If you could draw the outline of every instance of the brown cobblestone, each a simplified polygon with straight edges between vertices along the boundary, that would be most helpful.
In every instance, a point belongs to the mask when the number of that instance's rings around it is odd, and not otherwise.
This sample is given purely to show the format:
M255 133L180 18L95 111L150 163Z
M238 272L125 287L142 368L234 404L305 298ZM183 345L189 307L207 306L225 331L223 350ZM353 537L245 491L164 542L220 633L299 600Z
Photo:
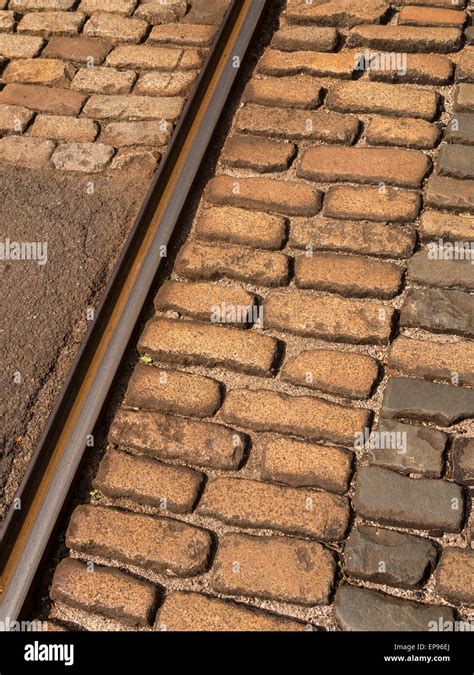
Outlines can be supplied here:
M438 174L445 176L449 176L462 179L467 178L474 178L474 146L458 144L442 144L438 158Z
M0 139L0 161L8 164L12 164L29 168L42 168L50 166L50 159L56 145L52 141L28 137L12 136L7 136Z
M474 83L474 51L464 50L461 55L456 68L456 81L461 82L465 82Z
M134 72L120 71L113 68L98 67L94 68L81 68L74 78L71 87L76 90L94 93L111 94L124 94L129 93L136 79L136 75Z
M185 283L174 281L166 281L155 296L155 306L158 311L174 311L186 316L204 321L209 321L223 323L233 323L237 326L247 326L253 322L253 312L255 305L255 296L239 287L231 287L213 284L205 282L201 283ZM242 313L237 317L237 309ZM225 313L227 308L230 314ZM232 316L235 310L236 316Z
M113 558L132 565L143 566L154 571L181 577L190 577L201 573L206 569L210 551L211 537L207 531L170 518L154 517L90 505L81 505L74 509L66 535L66 545L72 549L96 555Z
M370 357L362 354L338 351L333 349L329 350L320 349L307 351L287 360L282 371L281 378L296 385L320 390L325 392L350 398L367 398L371 394L378 376L379 367L376 361Z
M453 479L458 483L471 487L474 486L474 438L459 437L455 438L452 446L451 455Z
M256 251L252 249L229 245L223 247L201 243L194 241L189 241L181 248L176 259L175 268L177 273L182 276L194 280L206 279L213 280L224 278L229 278L265 286L281 286L288 284L289 270L289 261L287 256L280 252L268 251Z
M13 32L16 23L15 18L15 13L11 11L0 11L0 32L4 32L9 33ZM2 9L2 6L0 2L0 9Z
M53 154L52 159L55 168L70 171L76 171L90 173L95 173L104 170L109 163L114 153L114 147L99 143L67 143L59 146Z
M405 187L419 187L432 166L430 159L422 152L400 149L374 148L358 147L318 146L306 150L301 157L297 171L297 175L303 178L320 182L338 182L343 181L355 183L367 183L397 185Z
M138 364L134 370L128 386L126 397L126 406L148 410L204 418L212 416L220 406L221 397L220 384L209 378L183 372L167 370L161 368Z
M126 122L113 122L108 124L102 131L101 140L105 143L118 147L125 146L147 145L160 147L165 145L169 142L171 135L172 125L168 123L164 125L161 121L152 121Z
M114 49L112 53L107 57L107 64L119 68L127 68L154 69L163 71L184 70L194 70L201 67L203 59L199 51L195 49L177 49L173 48L149 45L120 45Z
M20 59L9 63L2 75L2 79L7 83L34 84L56 87L68 87L74 75L75 71L74 67L61 61L52 59Z
M311 606L327 602L333 585L335 570L333 555L316 542L284 537L259 537L236 534L228 534L221 538L211 582L216 591L228 594L260 597Z
M265 446L262 460L261 479L279 482L298 487L315 487L339 493L346 492L352 472L353 454L346 449L314 444L281 437L270 441Z
M356 65L354 57L351 53L333 53L304 51L286 52L268 48L259 63L258 71L263 74L276 76L305 74L323 77L338 77L344 79L351 79Z
M171 632L235 632L239 631L264 632L274 631L279 632L295 632L308 630L307 625L301 622L285 617L259 610L252 606L227 601L201 594L180 592L172 592L167 595L164 602L159 611L155 626L156 630Z
M96 139L98 132L97 124L92 120L67 116L38 115L35 120L30 132L31 136L63 141L68 141L74 143L91 143Z
M284 108L268 108L263 106L247 105L238 111L236 119L236 126L237 130L265 136L273 136L286 140L317 140L329 143L353 144L359 128L359 120L354 116L318 111L289 110Z
M127 147L118 150L116 154L113 158L110 166L110 170L131 171L139 170L152 177L156 169L158 161L161 159L161 154L157 150L137 147Z
M183 321L176 321L156 318L149 320L137 346L141 354L147 354L172 363L177 362L183 365L223 366L241 372L262 376L270 376L277 354L278 342L272 338L249 331L244 332L233 328Z
M366 138L368 143L372 145L396 145L405 146L411 148L430 149L436 146L441 134L439 127L424 120L409 118L402 118L398 119L379 117L372 117L369 121L366 128Z
M107 11L111 13L120 14L126 16L131 15L137 4L137 0L107 0ZM104 5L103 0L81 0L79 10L89 15L99 12L104 11Z
M474 84L468 84L464 83L458 85L455 91L454 110L462 112L463 111L470 112L474 111Z
M85 15L78 12L45 12L43 13L31 13L24 15L17 27L17 33L28 33L45 37L53 36L72 35L78 34L85 20Z
M13 34L13 35L1 33L0 36L0 54L5 57L10 59L17 58L31 58L37 56L44 44L44 40L40 37Z
M446 53L458 51L462 45L462 32L456 28L434 27L429 28L414 26L392 25L366 25L357 26L351 30L348 40L348 47L367 47L396 52L425 52Z
M406 6L401 9L398 18L399 25L439 26L456 27L463 27L467 17L466 12L453 9L434 8L426 7L414 7Z
M294 182L288 182L263 178L237 178L222 175L214 178L206 185L205 198L212 203L219 205L226 205L247 208L253 210L269 211L291 216L309 216L314 215L319 211L321 204L321 192L309 186Z
M146 21L134 18L128 18L117 15L105 13L101 13L92 16L87 22L83 31L84 35L89 38L96 38L118 42L137 43L141 41L145 35L148 29Z
M124 452L113 449L108 449L100 464L98 472L93 484L102 494L112 498L124 498L174 513L187 513L191 512L196 501L203 478L203 474L187 467L169 465L158 462L154 459L146 457L136 457Z
M173 22L178 20L186 15L187 5L186 0L169 0L165 3L161 0L143 0L135 11L135 16L144 19L153 25L165 24Z
M401 88L397 85L372 82L353 82L339 84L335 87L330 89L326 102L328 108L341 112L358 112L426 119L428 121L433 121L437 115L439 102L439 96L436 92L408 87Z
M435 247L434 252L429 248L418 252L412 257L408 263L408 269L409 279L416 284L433 286L444 288L455 288L468 291L474 291L474 265L469 252L463 249L466 258L458 260L454 259L446 260L435 258L433 253L438 254L439 249Z
M395 258L408 258L413 251L415 243L415 231L393 225L389 226L381 223L373 223L358 221L343 221L318 218L316 221L293 223L290 232L290 244L295 247L310 250L326 250L345 251L376 256Z
M444 56L432 54L407 54L406 68L404 67L400 73L400 68L392 63L391 67L378 69L370 67L369 76L371 80L398 83L407 83L441 85L447 85L453 80L454 67L452 61Z
M146 95L173 96L183 96L187 94L198 75L197 71L157 72L154 71L141 74L137 83L134 89L134 93Z
M42 56L63 59L78 63L96 64L101 64L112 48L111 43L94 40L81 37L77 38L63 37L56 37L49 41L42 53Z
M216 518L225 522L242 527L274 529L287 533L312 537L325 541L342 540L349 524L349 505L346 498L331 493L281 486L255 481L230 478L215 478L208 483L198 508L198 512L206 516Z
M213 423L197 421L156 413L119 410L115 417L109 432L109 442L125 448L135 448L155 458L166 460L181 460L196 466L210 467L218 469L238 469L242 461L246 443L245 436L225 426Z
M339 26L351 26L362 23L377 23L383 19L389 8L388 3L384 0L331 0L328 2L322 3L299 3L287 8L285 15L289 22L294 23L313 23L324 25Z
M448 548L443 551L437 570L436 579L436 589L442 596L453 602L474 606L474 551L468 549L454 548Z
M439 333L449 333L469 337L474 337L474 297L470 294L455 290L448 290L433 288L410 288L404 304L401 309L400 320L402 326L421 328Z
M393 313L391 309L375 301L348 299L333 295L325 295L317 296L310 292L294 292L274 291L269 294L264 306L264 319L266 327L290 332L308 337L334 341L377 344L388 344L392 330Z
M383 192L378 188L370 187L334 186L329 189L324 202L323 215L330 218L349 219L357 219L373 221L400 222L410 222L416 219L420 209L420 196L415 192L404 191L394 188L384 188Z
M286 236L286 228L285 219L281 217L264 213L252 212L237 208L236 207L207 208L200 213L197 220L195 232L197 237L211 241L219 241L264 249L277 250L281 248Z
M452 178L437 176L433 176L428 180L425 201L428 206L435 207L447 210L464 211L474 214L474 180L460 180Z
M145 626L151 623L156 600L156 590L152 585L116 570L95 565L91 573L85 564L76 560L67 558L62 560L56 568L53 579L50 593L53 601L60 602L114 619L118 620L130 626Z
M306 51L331 52L336 49L338 37L338 33L336 29L331 27L305 26L285 26L276 32L272 41L272 45L275 49L283 51L296 51L301 50Z
M188 25L180 23L181 24L172 24L155 26L152 30L148 38L148 43L156 44L196 47L210 47L213 43L216 30L216 26L198 25Z
M220 159L225 165L240 168L246 168L251 169L259 173L276 172L282 172L287 170L296 151L294 144L290 143L284 143L259 137L243 135L233 135L227 140Z
M77 0L15 0L15 8L18 12L23 10L32 11L52 10L56 11L72 9L76 1Z
M227 11L230 5L230 0L215 0L211 3L207 0L193 0L192 6L189 12L182 20L183 23L209 25L221 26L225 12Z
M87 97L81 93L63 89L55 89L47 87L22 84L9 84L0 92L0 103L22 106L42 112L47 112L60 115L77 115L81 110Z
M445 213L428 209L425 209L421 215L420 228L420 234L423 241L435 240L441 238L450 241L469 241L472 237L472 217Z
M13 132L23 132L31 121L34 115L34 113L26 108L15 106L4 104L6 105L0 105L0 132L8 133Z
M388 366L403 373L431 379L442 379L452 382L452 378L458 376L459 383L474 387L474 343L467 341L461 341L450 343L440 343L416 339L410 339L400 335L390 347L388 359Z
M219 415L224 421L258 431L271 431L290 434L313 440L322 440L349 445L353 444L354 434L362 431L368 424L370 414L368 410L351 408L337 404L312 396L292 396L268 390L252 390L236 389L228 393Z
M130 96L122 95L111 96L105 95L93 94L87 102L83 111L85 115L99 119L129 119L133 120L152 119L158 119L172 121L177 120L181 114L185 102L183 98L175 97Z
M321 101L322 91L319 81L315 78L304 75L290 77L279 77L253 78L248 84L244 93L244 101L265 106L311 109L317 107Z

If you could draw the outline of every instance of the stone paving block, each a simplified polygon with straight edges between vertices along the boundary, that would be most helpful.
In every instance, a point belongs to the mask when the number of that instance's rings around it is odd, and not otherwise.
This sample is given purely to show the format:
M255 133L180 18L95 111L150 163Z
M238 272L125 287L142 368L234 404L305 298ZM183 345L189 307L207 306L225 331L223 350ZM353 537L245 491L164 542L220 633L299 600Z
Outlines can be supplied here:
M130 92L137 76L135 72L121 71L113 68L97 67L95 68L81 68L75 76L71 86L73 89L86 92L105 94L125 94Z
M324 3L300 3L293 6L288 6L285 15L289 23L308 24L316 23L322 25L350 27L359 24L380 22L385 16L389 9L389 4L384 0L332 0Z
M388 356L388 366L402 372L430 379L443 379L451 382L455 381L462 385L474 386L474 344L466 340L444 343L399 336L391 345Z
M474 417L474 390L462 387L435 383L412 378L391 377L388 382L385 390L381 415L386 418L411 419L430 422L443 426L449 426L464 419Z
M304 151L297 168L297 175L303 178L320 182L342 182L398 185L404 187L419 187L431 168L431 161L425 154L417 151L397 149L357 147L318 146Z
M58 89L42 86L37 86L25 84L8 84L0 93L0 103L4 103L8 104L21 106L42 112L46 112L61 115L78 115L80 112L87 98L84 94L66 89Z
M438 157L438 171L440 175L449 176L456 178L474 178L474 148L468 145L454 144L443 144L440 149L440 153Z
M0 33L0 55L9 59L18 58L32 58L38 55L44 44L43 38L35 36L13 34L13 35Z
M227 11L230 5L230 0L215 0L211 3L207 0L193 0L191 8L182 21L184 23L194 24L213 25L219 26L222 24L225 12Z
M43 36L43 37L68 35L73 36L79 33L86 18L85 15L79 12L49 12L39 13L33 13L25 14L17 26L17 32L20 34L24 33Z
M115 152L114 147L100 143L68 143L59 145L51 157L55 168L70 171L76 171L88 173L96 173L104 170L109 163Z
M335 570L335 562L332 554L318 543L300 539L284 537L258 537L232 533L224 535L220 541L211 579L211 585L218 592L227 594L259 597L310 606L327 603L333 585Z
M402 326L426 329L438 333L449 333L469 337L474 337L474 298L470 295L461 291L430 288L413 288L408 291L400 316L400 322Z
M396 56L380 52L371 54L367 69L371 80L394 83L404 84L408 83L428 85L428 84L444 86L449 84L453 81L454 67L452 61L448 58L435 54L406 54L406 61L401 68Z
M261 211L268 211L290 216L309 216L314 215L320 210L321 202L321 192L307 185L293 181L283 181L266 178L241 178L221 175L209 180L205 192L205 198L213 204L243 208Z
M50 159L55 147L55 143L50 140L46 140L34 138L17 136L6 136L0 139L0 162L16 165L32 169L36 169L50 167Z
M157 151L153 149L129 147L120 148L114 156L110 165L110 170L131 171L138 170L151 177L155 172L157 165L161 158L161 154Z
M137 43L141 41L147 33L148 27L146 21L134 18L128 18L113 14L105 13L100 13L92 16L87 22L83 31L84 35L89 38L96 38L118 42Z
M466 12L453 9L422 7L414 7L406 6L401 9L398 18L399 25L439 26L454 27L462 27L466 21L467 17Z
M169 518L151 516L89 505L80 505L73 511L66 534L66 545L71 549L121 561L127 564L144 567L155 572L177 577L190 577L200 574L207 568L211 544L211 537L209 531Z
M451 547L444 550L439 563L436 575L436 589L438 593L450 601L456 603L474 606L474 551L469 549L464 549Z
M366 127L366 136L367 142L371 145L398 145L410 148L423 149L433 149L437 144L441 134L439 127L424 120L409 118L401 118L397 119L386 117L371 117Z
M305 51L328 52L335 51L338 39L338 31L332 27L323 27L308 25L299 26L290 25L281 28L275 34L272 41L272 46L276 49L282 51L296 51L301 50Z
M458 51L462 46L462 33L460 29L449 27L424 27L400 25L364 25L353 28L349 35L347 45L352 48L359 47L367 47L394 52L421 52L448 53Z
M288 283L289 273L289 261L287 256L281 252L269 251L256 251L238 246L230 245L223 247L193 241L189 241L181 248L176 259L175 268L178 275L194 280L215 280L225 278L229 278L265 286L283 286Z
M354 508L357 514L363 517L384 524L430 531L461 532L464 516L464 500L461 488L457 485L448 481L423 478L415 479L403 476L398 473L374 466L360 468L356 478L356 489L353 500Z
M151 69L168 72L169 71L180 70L185 71L199 69L204 61L200 51L195 49L180 49L144 44L146 45L119 45L111 52L107 58L107 64L119 68L142 69Z
M153 25L166 24L177 21L185 16L188 3L184 0L167 0L164 2L161 0L145 0L140 3L135 12L134 16L145 20Z
M449 242L468 242L472 237L472 217L464 215L457 215L429 209L424 209L420 219L420 234L422 241L429 242L436 239L446 240Z
M141 627L149 625L152 621L156 602L156 590L152 584L137 579L118 570L95 565L92 572L84 563L74 559L66 558L59 563L55 571L50 592L52 601L62 603L116 620L133 627Z
M155 26L148 37L148 43L152 44L156 44L197 47L210 47L213 43L216 32L216 26L200 25L188 25L181 23L177 24L171 24Z
M168 72L150 71L141 74L134 89L134 94L147 95L170 96L184 96L188 94L198 75L198 71Z
M69 87L75 72L75 68L69 64L53 59L38 59L23 59L11 61L2 74L2 79L7 83L32 84L36 84L54 87Z
M175 591L167 594L163 604L159 609L155 625L156 630L170 632L267 632L271 631L280 632L296 632L310 630L307 624L282 616L263 611L249 605L227 601L201 594Z
M98 472L93 482L94 488L110 498L123 498L132 500L142 505L146 505L174 513L190 513L197 500L204 476L199 472L187 467L162 464L151 458L134 456L124 452L109 448L101 461Z
M427 249L417 252L408 263L409 280L418 284L448 288L455 288L469 291L474 290L474 253L469 246L465 245L459 249L447 246L444 241L441 249L438 243L432 242ZM445 255L447 259L441 259ZM453 259L448 259L451 255ZM456 255L460 259L455 259Z
M468 486L474 486L474 438L468 438L458 437L454 439L451 452L453 471L453 477L456 482Z
M233 135L227 140L222 153L220 159L225 165L239 168L250 169L258 173L279 172L283 172L287 170L296 153L296 149L294 144L281 142L254 136L240 135Z
M351 79L357 63L351 53L334 53L303 51L287 52L269 48L260 60L258 67L258 72L263 74L276 76L305 74L321 77L334 77L344 79Z
M264 213L252 212L228 206L203 209L198 216L195 228L195 235L199 238L210 241L217 241L264 249L277 250L282 247L286 237L286 219L282 217Z
M445 138L446 141L452 143L460 143L466 145L474 145L474 114L466 113L457 113L448 124L446 129Z
M243 331L233 328L202 323L155 318L148 322L138 344L138 349L141 354L148 354L157 359L173 363L178 363L182 366L191 365L200 365L224 367L236 371L259 376L268 376L272 374L279 347L278 341L268 336L249 331Z
M15 8L18 11L44 11L53 10L51 11L71 10L76 3L76 0L14 0Z
M249 104L239 110L236 117L236 129L241 132L251 133L266 136L272 136L285 140L316 140L328 143L347 144L353 144L359 129L359 121L355 116L319 111L290 110L283 108L271 108Z
M121 119L138 120L155 119L171 121L175 121L181 116L185 101L182 97L167 97L135 96L117 95L113 96L94 94L88 100L83 111L86 116L98 119Z
M328 189L324 202L323 216L338 219L348 219L402 223L414 221L417 217L420 209L420 198L417 192L388 187L383 189L372 187L333 186Z
M216 478L207 483L197 510L202 515L241 527L278 530L286 533L312 537L322 541L343 540L349 523L349 504L346 498L332 493L277 485L257 481L228 478Z
M4 133L17 132L23 132L34 117L34 113L26 108L19 106L14 106L6 104L2 104L0 107L0 131Z
M335 598L335 616L343 631L387 631L426 632L430 630L437 630L447 622L452 626L454 619L454 613L450 607L430 605L408 601L365 588L360 588L344 584L338 588Z
M230 428L212 423L190 420L158 413L118 410L109 432L109 442L124 448L134 448L156 458L166 460L180 460L196 466L204 466L221 469L239 469L246 446L246 437Z
M468 50L464 50L461 55L456 68L456 81L463 82L474 83L474 53Z
M425 196L425 202L429 206L446 210L452 210L464 212L474 213L474 180L461 180L439 176L432 176L427 183L427 188Z
M392 420L381 419L377 427L374 431L373 442L369 442L369 459L371 464L395 471L404 475L414 474L430 478L440 478L442 474L444 465L444 456L447 440L447 436L441 432L427 427L405 424Z
M418 89L408 86L401 89L398 85L373 82L352 82L338 84L330 89L325 104L331 109L339 112L364 113L418 118L433 121L437 115L439 103L439 96L436 92Z
M42 53L42 56L63 59L77 63L84 63L91 67L91 65L98 65L102 63L107 55L112 49L112 43L102 41L89 39L82 37L75 38L69 37L56 37L49 41Z
M266 443L263 454L261 472L261 479L282 483L296 487L315 487L338 493L345 493L352 475L353 453L343 448L334 447L299 441L290 438L278 437Z
M168 123L163 124L163 121L151 120L147 121L117 122L111 122L104 127L101 136L101 141L116 147L131 146L139 146L143 145L159 147L166 145L170 140L172 129L172 125Z
M14 29L16 21L15 17L15 13L11 11L0 11L0 32L12 33ZM2 9L2 5L0 2L0 10Z
M30 132L31 136L75 143L91 143L96 139L98 132L98 128L97 123L92 120L81 118L75 118L68 116L44 115L41 114L36 117Z
M292 223L290 231L290 245L299 249L314 250L327 250L344 251L382 257L397 258L409 258L415 246L415 234L413 230L393 225L388 226L384 224L359 221L347 221L318 218L312 221Z
M290 292L274 291L269 294L264 305L264 322L266 327L307 337L339 342L379 344L388 344L392 330L393 310L373 300L360 300L343 298L333 295L315 295L310 292L299 291L298 293Z
M345 572L351 576L372 582L402 588L414 589L421 586L426 575L435 567L437 556L436 548L429 540L398 532L381 528L360 525L353 529L345 545Z
M219 415L225 422L258 431L270 431L297 436L311 440L326 440L330 442L352 445L356 434L362 432L368 425L371 411L361 408L352 408L329 402L314 396L292 396L268 390L255 390L235 389L227 393Z
M312 109L317 107L320 103L322 95L322 89L319 81L315 78L305 75L299 75L290 77L278 77L256 78L251 79L246 88L244 94L244 101L255 104L266 106L283 108L287 107L292 108Z
M163 369L142 364L137 364L130 379L126 395L126 405L133 408L204 418L213 416L220 405L221 399L220 385L210 378L188 373Z
M474 111L474 84L468 84L464 83L458 85L455 90L454 109L457 112L470 112Z
M285 363L281 374L281 378L296 385L320 390L328 393L357 399L369 397L373 389L379 373L378 363L370 357L365 355L351 352L340 351L332 349L328 350L320 349L305 351L294 357L288 359Z
M125 16L130 16L137 5L137 0L107 0L107 12L118 14ZM100 12L104 10L104 5L103 0L81 0L79 8L81 12L90 15L94 14L96 12Z

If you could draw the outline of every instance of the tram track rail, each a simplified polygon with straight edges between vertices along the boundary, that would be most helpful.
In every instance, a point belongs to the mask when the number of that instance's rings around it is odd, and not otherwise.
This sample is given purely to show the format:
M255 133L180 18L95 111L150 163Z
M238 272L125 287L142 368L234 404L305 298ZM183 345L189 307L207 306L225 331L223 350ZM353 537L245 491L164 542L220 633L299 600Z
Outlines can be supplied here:
M107 397L124 354L199 170L266 5L266 0L233 0L174 134L169 150L156 175L95 315L95 319L84 341L67 380L0 531L0 622L13 621L20 617L44 558L78 471L83 456Z

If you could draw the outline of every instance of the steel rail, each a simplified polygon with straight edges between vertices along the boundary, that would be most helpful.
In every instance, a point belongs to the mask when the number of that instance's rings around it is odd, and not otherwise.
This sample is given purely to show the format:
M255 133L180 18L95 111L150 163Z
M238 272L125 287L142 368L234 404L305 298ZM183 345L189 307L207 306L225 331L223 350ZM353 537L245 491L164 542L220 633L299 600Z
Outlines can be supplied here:
M18 619L46 553L57 523L68 497L86 448L108 395L120 363L129 342L163 258L163 248L168 246L236 79L268 0L233 0L206 61L193 93L176 128L168 151L156 175L102 298L95 319L86 336L44 432L0 531L0 620L1 626Z

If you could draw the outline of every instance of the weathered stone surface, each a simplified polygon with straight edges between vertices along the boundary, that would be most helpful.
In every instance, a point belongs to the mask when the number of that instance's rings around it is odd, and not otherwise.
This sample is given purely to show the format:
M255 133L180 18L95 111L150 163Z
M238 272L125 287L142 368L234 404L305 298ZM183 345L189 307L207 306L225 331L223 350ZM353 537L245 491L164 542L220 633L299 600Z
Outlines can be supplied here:
M343 631L389 631L426 632L430 630L439 630L439 624L444 625L444 622L454 622L454 614L451 608L444 606L427 605L408 601L367 589L346 585L341 585L336 593L334 606L336 618Z
M326 102L328 108L341 112L356 112L418 118L430 121L434 120L437 114L439 97L435 92L407 87L401 88L397 85L372 82L351 82L349 83L341 83L330 89Z
M218 477L208 482L198 507L198 513L221 520L227 523L242 527L278 530L286 533L312 537L322 541L334 541L343 539L349 523L349 504L346 498L332 493L277 485L257 481Z
M155 318L148 322L138 344L138 348L141 354L147 354L170 363L178 362L181 366L192 365L222 366L234 370L260 376L271 375L278 352L278 342L273 338L249 331L243 331L233 328L194 322L168 320Z
M371 145L398 145L410 148L430 149L436 146L441 133L439 127L424 120L409 118L395 118L373 116L369 121L366 128L366 136L367 142Z
M98 128L97 123L92 120L84 118L74 118L70 116L44 115L41 114L36 116L34 123L29 134L32 136L76 143L88 143L92 142L96 139L98 132Z
M455 386L440 384L412 378L401 378L395 377L388 380L383 402L382 415L387 418L410 419L429 421L442 426L449 426L463 419L474 417L474 390Z
M472 229L474 223L473 218L465 215L457 215L428 209L424 209L420 221L420 236L423 241L430 241L434 239L444 239L450 242L468 242L473 238Z
M418 7L404 6L400 12L398 19L400 25L442 26L446 26L463 27L467 17L466 12L454 10L455 2L453 2L453 9L449 9L425 7Z
M469 291L474 290L474 255L471 256L470 248L465 250L467 257L463 260L444 260L434 257L438 255L438 248L435 243L432 247L428 246L428 249L417 252L409 261L407 266L410 281L420 284L444 288L452 288Z
M312 109L318 106L321 100L322 90L319 81L315 78L305 75L299 75L291 77L277 77L253 78L248 84L244 93L244 101L264 106L284 108L288 107L293 108Z
M342 182L398 185L404 187L419 187L431 167L431 160L423 153L409 150L397 149L357 147L317 146L305 151L300 160L297 170L297 175L304 178L321 182Z
M131 565L141 566L159 573L182 577L194 576L205 571L210 553L211 537L208 531L170 518L156 517L97 506L82 505L75 508L66 535L66 544L69 548L92 554L119 560Z
M335 563L332 554L318 543L300 539L283 537L258 537L239 534L226 534L221 538L211 580L212 587L217 591L227 594L260 597L311 606L327 602L333 585L335 570Z
M138 43L143 39L149 27L145 21L135 18L128 18L104 12L93 15L87 22L83 31L84 35L89 38L98 38L115 42Z
M262 461L261 475L263 479L282 483L298 487L316 487L339 493L346 493L352 472L353 454L346 449L304 442L282 437L267 442L264 449Z
M166 72L153 71L143 73L140 75L134 89L134 93L141 95L174 96L186 96L189 92L198 75L198 71L184 71Z
M420 198L417 192L406 191L395 188L384 188L383 192L379 188L371 187L333 186L328 189L324 202L323 215L330 218L367 220L371 221L400 222L410 222L416 219L420 209Z
M22 106L28 108L42 112L46 112L61 115L78 115L82 108L87 97L81 93L64 89L59 89L43 86L38 86L26 84L8 84L0 93L0 103Z
M267 632L271 631L280 632L293 632L306 631L310 629L307 624L285 617L263 611L251 606L219 599L201 594L175 591L168 594L159 610L155 624L155 630L170 632Z
M463 179L466 178L474 178L474 148L468 145L454 144L443 145L441 147L438 159L438 171L440 175Z
M31 84L36 84L54 87L69 87L72 78L75 72L75 67L58 60L42 58L43 59L21 59L10 62L2 74L2 79L8 83Z
M135 448L153 457L165 460L178 459L197 466L205 466L222 469L237 469L241 464L246 444L245 436L227 427L211 423L184 419L157 413L119 410L111 426L109 433L109 442L124 448Z
M455 90L454 109L457 112L470 112L474 111L474 84L468 84L464 83L458 85Z
M193 374L137 364L134 370L127 389L126 404L131 407L161 412L188 415L196 417L211 417L216 411L220 404L221 398L220 386L217 382L209 378Z
M111 94L124 94L129 93L136 79L136 73L129 71L120 71L113 68L98 67L94 68L81 68L74 78L71 87L76 90L94 93Z
M131 15L137 4L136 0L107 0L107 11L111 13L127 16ZM81 0L80 7L81 11L89 15L93 14L97 12L103 11L104 5L103 0Z
M187 467L162 464L151 458L147 457L134 456L124 452L109 448L101 461L98 472L94 480L94 487L107 497L130 499L142 505L146 505L160 509L164 512L187 513L191 511L197 499L204 476L199 472Z
M436 590L444 597L452 602L474 606L474 551L469 549L453 548L448 548L443 551L437 570L436 579Z
M463 524L464 500L461 487L445 480L417 479L406 477L394 472L374 466L360 468L356 478L356 489L353 502L356 513L365 518L385 524L431 531L460 532Z
M50 167L50 159L56 145L52 141L28 137L14 136L7 136L0 139L0 162L21 166L32 169Z
M2 104L0 107L0 131L5 133L14 132L23 132L26 128L34 116L34 113L26 108L19 106L15 106L6 104Z
M305 2L297 3L288 6L285 16L290 23L314 24L351 27L358 24L377 23L383 19L389 8L389 4L384 0L330 0L326 2L309 3Z
M438 342L423 340L415 338L411 339L401 335L391 345L388 355L388 367L407 374L411 374L430 379L444 379L451 383L455 382L462 385L474 386L474 343L466 340L461 340L454 342Z
M225 421L240 427L253 429L257 431L271 431L298 436L312 440L326 440L347 445L353 444L355 434L363 431L368 425L371 412L362 408L352 408L333 403L313 396L292 396L269 390L256 390L234 389L227 394L219 415Z
M197 47L209 47L212 45L216 31L216 26L198 25L188 25L181 23L179 24L171 24L156 26L152 30L148 38L148 43L152 44L156 44Z
M260 60L258 68L259 72L268 75L291 75L306 74L321 77L335 77L345 79L351 79L356 65L356 61L351 53L332 53L305 51L285 52L269 48Z
M462 32L458 28L432 27L428 28L416 26L384 25L366 25L353 28L349 35L348 42L348 47L367 47L394 52L433 52L446 53L458 51L462 45Z
M290 231L290 245L296 248L310 250L327 250L344 251L375 256L394 258L408 258L413 251L415 243L415 235L414 230L393 225L389 226L381 223L374 223L359 221L353 221L333 220L319 217L311 221L292 223Z
M458 437L454 439L451 453L452 457L453 477L456 482L469 486L474 486L474 438L468 438Z
M205 208L199 215L195 227L195 235L203 240L217 241L264 249L277 250L281 248L286 237L286 219L282 217L264 213L252 212L242 209L226 206L221 207Z
M161 154L154 149L127 147L118 150L110 165L110 170L131 171L141 171L145 175L152 177L161 158Z
M49 41L42 53L42 56L47 56L53 58L58 58L75 62L98 65L102 63L112 48L112 43L102 41L89 39L81 37L77 38L67 37L56 37Z
M162 121L150 120L149 121L129 122L112 122L108 124L103 129L101 136L101 141L116 147L129 146L140 146L142 145L160 147L166 145L170 140L172 128L171 124L163 125Z
M401 310L400 321L402 326L422 328L440 333L450 333L468 337L474 337L474 296L457 290L449 290L425 288L419 289L415 288L409 290L404 304Z
M295 146L291 143L285 143L253 136L241 135L233 135L227 141L221 155L221 161L228 166L239 168L251 169L259 173L276 172L282 172L287 170L296 152Z
M242 178L220 175L210 180L206 187L205 196L207 200L214 204L235 206L255 210L275 212L283 215L306 216L314 215L319 211L321 204L321 192L303 183L281 181L265 178Z
M345 572L354 577L381 584L410 589L420 587L425 577L435 566L437 555L436 548L429 540L381 528L360 525L353 529L345 546Z
M104 170L110 161L115 151L112 146L99 143L67 143L58 147L53 154L52 159L55 168L70 171L77 171L89 173L96 173Z
M9 59L18 58L32 58L38 55L44 44L43 38L34 36L11 34L2 34L0 36L0 55Z
M93 571L89 571L88 566L77 560L67 558L62 560L56 568L51 587L50 594L53 601L60 602L114 619L133 627L149 625L153 618L153 614L156 601L156 588L151 584L137 579L118 570L98 566L94 566Z
M188 3L184 0L166 0L164 3L163 0L145 0L139 4L135 12L134 16L144 19L153 25L167 24L177 21L185 16Z
M453 81L454 66L451 60L443 56L435 54L408 54L402 69L398 60L391 55L387 56L383 53L373 52L367 66L365 60L360 63L368 69L370 80L403 84L409 83L427 85L437 85L444 86L449 84Z
M223 20L225 12L227 11L230 5L230 0L213 0L212 3L207 0L194 0L191 9L182 21L185 23L193 24L214 25L220 26Z
M445 135L445 141L452 143L460 143L466 145L474 145L474 113L456 113L449 123L448 123Z
M374 431L375 443L370 444L369 456L371 464L383 467L405 475L415 474L430 478L439 478L442 474L444 463L444 453L448 436L431 428L414 425L403 424L393 420L387 420L381 419L377 427Z
M25 14L18 24L17 29L17 33L26 33L48 37L52 35L76 35L80 30L86 18L84 14L77 12L41 12Z
M310 292L299 291L298 293L290 292L274 291L269 294L264 305L264 322L267 327L308 337L336 341L356 343L384 344L389 341L392 330L393 312L386 307L384 312L380 311L382 305L376 301L341 298L335 295L315 295Z
M457 65L456 72L456 81L474 83L474 53L469 50L464 50L462 53Z
M156 119L172 121L176 121L181 114L185 102L183 98L177 97L128 96L120 95L111 96L98 94L94 94L88 100L83 111L85 115L97 119L124 119L137 120Z
M289 381L298 386L303 386L314 389L319 389L328 393L345 396L351 398L366 398L370 396L378 376L378 363L370 357L362 354L333 350L320 350L304 351L297 356L287 360L281 374L282 379Z
M281 28L276 32L271 45L276 49L283 51L296 51L300 50L322 52L330 52L335 50L337 45L338 33L336 29L331 27L307 26L290 26L292 25Z
M199 50L190 48L184 49L178 49L171 47L166 47L150 45L118 45L107 58L107 64L119 68L142 69L151 69L167 72L177 70L187 71L200 68L203 62L203 58Z

